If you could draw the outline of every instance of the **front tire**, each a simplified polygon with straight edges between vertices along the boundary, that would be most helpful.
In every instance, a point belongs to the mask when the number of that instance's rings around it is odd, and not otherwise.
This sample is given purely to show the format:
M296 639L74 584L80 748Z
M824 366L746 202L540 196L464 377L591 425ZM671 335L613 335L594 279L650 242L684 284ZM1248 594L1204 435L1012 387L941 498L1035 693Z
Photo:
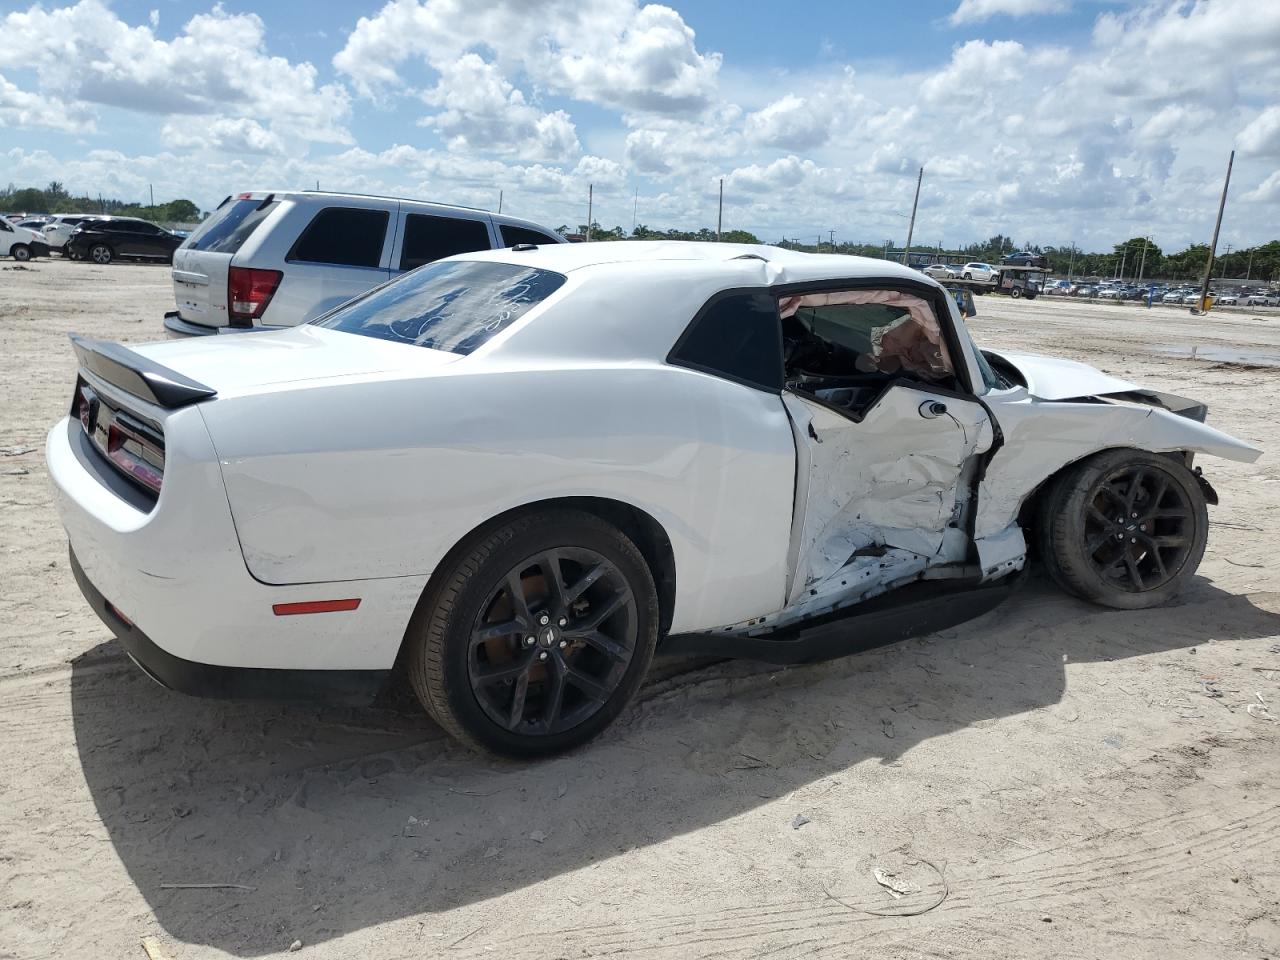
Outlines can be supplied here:
M105 244L97 244L92 246L89 252L89 256L92 261L101 265L106 265L111 263L114 257L113 249Z
M1170 457L1132 449L1101 452L1064 471L1047 490L1037 520L1040 553L1052 578L1071 594L1117 609L1145 609L1171 601L1194 574L1204 554L1208 532L1207 504L1197 479L1185 465Z
M1020 299L1023 295L1022 288L1014 287L1010 291L1010 296L1014 299Z
M28 262L31 258L31 253L30 248L23 244L16 244L11 248L10 253L14 260L20 262Z
M582 511L559 509L511 521L484 533L454 553L421 600L406 635L408 679L425 708L447 732L468 745L510 757L531 758L563 752L587 742L609 725L633 698L649 666L657 640L659 615L656 590L648 566L632 541L609 523Z
M963 279L967 280L971 280L972 279L972 275L971 273L966 271L963 275Z

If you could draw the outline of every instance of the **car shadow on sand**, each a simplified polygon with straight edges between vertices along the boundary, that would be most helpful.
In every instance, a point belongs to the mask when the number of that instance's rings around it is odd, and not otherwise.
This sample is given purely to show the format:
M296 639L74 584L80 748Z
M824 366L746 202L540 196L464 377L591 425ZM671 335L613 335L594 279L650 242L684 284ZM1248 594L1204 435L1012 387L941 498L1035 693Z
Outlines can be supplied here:
M72 702L77 748L97 811L125 868L169 936L247 957L272 952L295 938L314 944L380 923L484 900L710 825L866 761L890 763L916 745L978 723L1058 704L1066 689L1066 662L1119 659L1280 633L1280 617L1197 579L1177 606L1132 613L1104 610L1073 600L1034 578L1004 607L960 627L822 664L781 669L741 662L721 663L682 673L667 663L631 710L597 742L567 757L530 765L498 761L459 749L419 712L196 700L157 688L105 642L73 665ZM219 890L173 888L185 884L240 884Z

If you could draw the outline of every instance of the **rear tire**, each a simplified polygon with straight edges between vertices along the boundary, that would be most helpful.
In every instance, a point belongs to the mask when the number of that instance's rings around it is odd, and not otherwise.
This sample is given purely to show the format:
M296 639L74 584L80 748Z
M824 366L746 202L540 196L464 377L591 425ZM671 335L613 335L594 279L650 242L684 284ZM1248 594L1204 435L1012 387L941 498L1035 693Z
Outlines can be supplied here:
M967 271L963 273L963 279L968 280L972 280L972 274Z
M1012 299L1017 299L1022 298L1023 294L1021 289L1017 287L1013 287L1010 291L1010 295Z
M113 251L111 247L105 244L96 244L89 249L89 256L92 261L100 265L106 265L111 263L114 257Z
M10 254L15 261L22 262L28 262L31 258L31 253L30 248L23 244L17 244L10 248Z
M659 610L653 578L639 550L624 534L596 516L569 508L516 519L482 533L454 553L421 599L406 634L408 678L413 689L429 713L451 735L472 747L515 758L534 758L570 750L600 734L632 700L648 668L657 641Z
M1064 589L1084 599L1118 609L1146 609L1172 600L1193 575L1203 557L1208 533L1207 505L1197 479L1186 466L1170 457L1133 449L1118 449L1097 454L1062 472L1045 492L1037 518L1039 552L1048 573Z

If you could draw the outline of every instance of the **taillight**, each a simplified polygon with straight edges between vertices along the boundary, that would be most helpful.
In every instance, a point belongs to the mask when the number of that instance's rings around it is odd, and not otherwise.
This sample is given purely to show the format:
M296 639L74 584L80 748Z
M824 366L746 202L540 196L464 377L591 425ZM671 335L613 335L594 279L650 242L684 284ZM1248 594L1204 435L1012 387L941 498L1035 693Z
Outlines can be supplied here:
M249 326L253 320L260 318L267 307L283 276L282 271L237 267L230 267L228 277L228 312L231 323L236 326Z
M158 494L162 485L164 466L164 453L139 431L135 431L117 421L110 424L108 431L106 452L109 459L122 471L130 477Z

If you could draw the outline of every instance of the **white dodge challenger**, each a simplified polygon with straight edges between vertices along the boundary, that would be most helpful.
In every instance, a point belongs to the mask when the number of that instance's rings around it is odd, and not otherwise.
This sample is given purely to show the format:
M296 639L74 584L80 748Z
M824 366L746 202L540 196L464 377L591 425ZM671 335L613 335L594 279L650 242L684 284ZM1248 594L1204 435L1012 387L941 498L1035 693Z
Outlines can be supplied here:
M625 242L507 249L438 261L386 284L299 328L132 347L73 338L80 369L67 416L50 431L46 453L77 579L87 599L143 670L170 688L217 697L370 693L402 670L428 711L455 737L498 753L527 757L569 749L602 731L633 697L657 648L787 662L811 660L955 623L994 606L1034 556L1066 590L1105 605L1135 609L1165 602L1193 575L1205 549L1212 489L1191 460L1196 453L1252 462L1260 451L1205 424L1204 405L1125 382L1074 362L976 349L954 296L920 273L879 260L801 254L764 246Z

